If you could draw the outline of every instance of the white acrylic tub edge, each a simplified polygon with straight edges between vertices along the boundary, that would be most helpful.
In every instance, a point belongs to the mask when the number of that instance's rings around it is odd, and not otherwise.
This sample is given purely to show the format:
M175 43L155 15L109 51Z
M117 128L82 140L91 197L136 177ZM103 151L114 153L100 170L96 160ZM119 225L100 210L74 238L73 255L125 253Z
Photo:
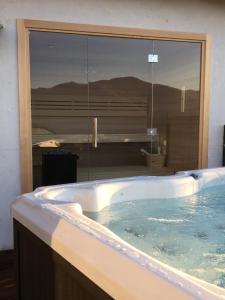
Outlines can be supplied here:
M84 192L86 187L90 197L93 191L92 200L101 197L102 187L105 193L107 192L106 186L109 185L115 191L114 187L122 186L123 194L117 193L109 193L111 198L107 198L107 205L116 201L126 201L128 196L135 196L126 189L134 184L137 192L137 184L144 189L143 196L150 195L145 183L149 182L155 199L159 182L172 184L172 188L167 189L169 197L173 197L173 192L177 195L182 196L182 186L184 195L194 193L207 186L225 183L225 168L218 169L193 171L191 172L199 175L199 179L195 180L186 173L165 177L141 177L127 179L68 185L64 185L57 187L40 188L33 193L27 194L19 198L12 208L13 216L20 222L26 226L50 246L87 276L92 279L106 291L116 299L145 299L148 294L153 299L225 299L225 290L197 279L161 263L126 243L110 231L99 224L83 216L79 208L71 203L55 204L59 201L52 201L46 197L48 192L57 189L74 188ZM96 250L94 254L90 250L91 244L85 249L86 242L95 244L94 249L99 249L100 253ZM72 245L79 240L79 244L83 246L81 252ZM126 267L128 263L129 267L126 278L121 277ZM57 221L53 231L47 229L51 227L51 220ZM102 207L98 204L88 210L96 210ZM134 286L134 278L138 278L138 285ZM40 219L44 219L48 221L48 225ZM168 185L164 183L164 192ZM189 182L192 188L186 187ZM179 193L174 190L178 186ZM117 272L113 268L117 267ZM104 266L101 265L104 260Z
M116 202L132 200L155 198L173 198L191 195L199 191L203 188L212 185L216 185L225 183L225 168L219 168L215 169L196 170L180 172L176 175L163 177L145 176L119 179L105 180L75 184L71 184L38 188L38 189L31 194L25 195L29 198L31 195L40 200L45 200L60 202L75 202L80 204L83 211L93 212L97 212L103 209L104 207ZM197 180L190 176L191 173L196 174L200 177Z
M181 176L155 177L148 176L139 178L129 178L121 180L107 181L91 183L52 186L38 189L32 194L37 199L46 201L46 199L52 202L54 201L59 202L75 202L80 204L83 211L93 212L97 212L101 210L105 207L113 203L125 201L133 199L134 200L149 198L170 198L186 196L196 193L199 189L199 181L189 176L179 175ZM31 196L29 193L27 197Z

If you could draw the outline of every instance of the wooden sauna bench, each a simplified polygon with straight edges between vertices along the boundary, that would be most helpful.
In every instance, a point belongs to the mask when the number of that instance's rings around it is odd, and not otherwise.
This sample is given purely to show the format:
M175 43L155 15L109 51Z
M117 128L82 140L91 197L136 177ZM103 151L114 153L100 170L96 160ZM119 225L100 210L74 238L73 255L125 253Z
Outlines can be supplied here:
M90 139L92 135L90 134L88 140L88 135L86 134L47 134L41 135L43 134L39 135L33 135L33 145L35 145L41 142L46 141L52 140L56 141L60 143L90 143L89 139ZM101 143L112 143L131 142L150 142L151 137L145 134L98 134L98 142Z

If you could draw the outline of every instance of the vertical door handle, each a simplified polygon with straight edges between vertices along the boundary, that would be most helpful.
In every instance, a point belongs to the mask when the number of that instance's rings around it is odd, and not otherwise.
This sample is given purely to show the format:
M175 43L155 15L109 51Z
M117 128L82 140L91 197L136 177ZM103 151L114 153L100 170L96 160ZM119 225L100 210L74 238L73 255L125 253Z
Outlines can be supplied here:
M97 123L97 117L95 117L93 118L92 131L92 146L95 148L97 148L98 144L98 139L97 141L98 136Z

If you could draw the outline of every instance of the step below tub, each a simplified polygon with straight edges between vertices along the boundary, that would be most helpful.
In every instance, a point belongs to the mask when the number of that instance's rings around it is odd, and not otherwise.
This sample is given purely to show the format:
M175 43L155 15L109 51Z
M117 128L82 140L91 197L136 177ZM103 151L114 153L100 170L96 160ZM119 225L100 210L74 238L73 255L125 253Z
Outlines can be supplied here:
M61 185L37 188L34 192L20 196L12 206L12 213L14 220L14 240L17 258L17 289L18 299L46 300L61 299L65 300L80 299L139 299L182 300L199 299L203 300L212 299L225 299L225 290L221 288L198 279L162 263L132 246L120 238L107 228L85 216L83 212L99 212L105 207L113 203L132 200L158 198L173 198L191 195L206 187L225 184L225 168L188 171L165 177L154 177L148 176L98 181L85 183Z

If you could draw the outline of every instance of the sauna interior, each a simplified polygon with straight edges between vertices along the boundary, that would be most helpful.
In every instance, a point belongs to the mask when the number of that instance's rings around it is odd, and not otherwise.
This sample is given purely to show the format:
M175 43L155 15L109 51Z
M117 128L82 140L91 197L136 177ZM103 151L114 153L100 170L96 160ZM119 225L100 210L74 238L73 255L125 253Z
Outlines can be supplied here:
M75 182L101 179L143 175L170 175L178 171L198 168L199 150L200 85L201 55L201 43L196 42L168 40L161 40L108 36L83 35L68 33L31 31L29 37L30 55L31 103L33 162L33 182L34 188L43 185L47 185L44 178L46 169L44 165L47 155L61 155L75 158L69 162L76 174ZM58 163L54 163L54 172L64 172Z

